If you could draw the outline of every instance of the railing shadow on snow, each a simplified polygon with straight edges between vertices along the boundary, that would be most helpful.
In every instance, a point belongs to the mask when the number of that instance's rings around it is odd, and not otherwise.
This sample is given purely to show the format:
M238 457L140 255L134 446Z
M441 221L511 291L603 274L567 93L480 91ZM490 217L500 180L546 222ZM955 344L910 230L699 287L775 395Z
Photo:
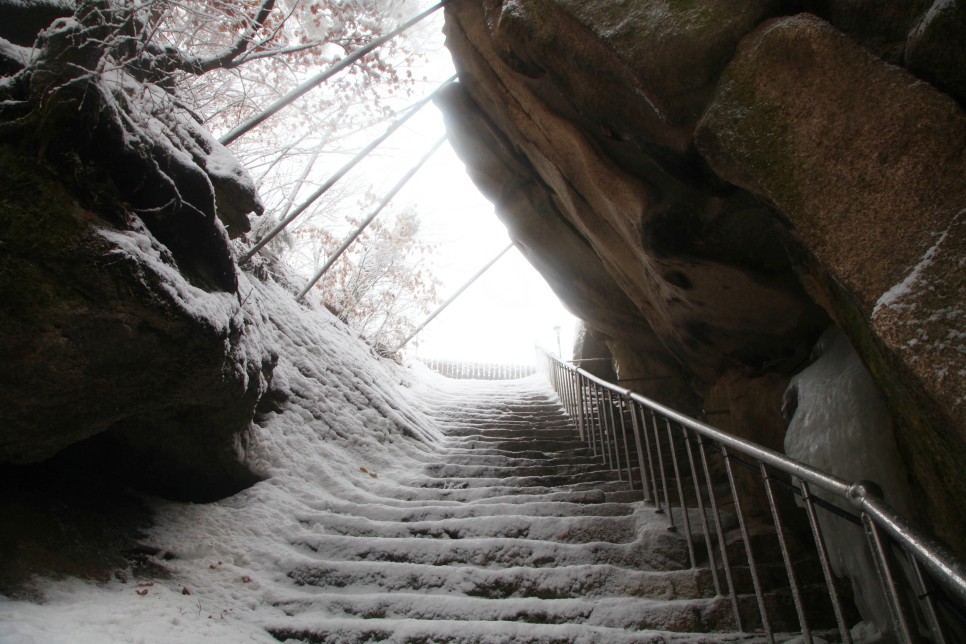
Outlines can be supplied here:
M776 631L800 633L805 643L820 636L850 643L854 641L848 623L855 618L849 582L836 577L834 545L830 548L828 534L844 522L865 534L857 556L871 558L879 588L860 592L881 592L880 600L887 606L895 637L902 642L966 642L966 568L944 545L883 502L874 483L863 481L850 483L774 451L716 429L542 352L547 376L591 453L667 517L669 530L683 529L692 568L708 567L716 596L729 598L737 631L756 630L774 643ZM766 498L759 514L750 513L755 493ZM790 599L791 609L775 596Z

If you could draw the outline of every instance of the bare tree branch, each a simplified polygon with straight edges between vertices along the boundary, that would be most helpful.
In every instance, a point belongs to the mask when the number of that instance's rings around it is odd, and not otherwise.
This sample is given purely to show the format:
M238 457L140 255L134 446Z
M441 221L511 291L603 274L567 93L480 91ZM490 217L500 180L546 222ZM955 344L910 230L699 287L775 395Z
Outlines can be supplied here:
M258 12L248 28L228 49L216 55L207 57L185 57L179 54L177 59L171 61L175 69L198 75L206 73L218 68L230 68L238 58L245 54L253 42L255 36L262 28L275 6L275 0L263 0Z

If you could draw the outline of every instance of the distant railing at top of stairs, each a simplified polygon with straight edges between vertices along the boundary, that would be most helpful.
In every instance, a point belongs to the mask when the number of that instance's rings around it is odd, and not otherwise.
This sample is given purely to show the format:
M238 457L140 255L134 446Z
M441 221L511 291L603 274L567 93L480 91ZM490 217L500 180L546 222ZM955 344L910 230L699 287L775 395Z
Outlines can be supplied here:
M805 599L800 580L809 572L793 562L791 518L781 516L797 506L775 496L778 491L793 495L807 523L828 596L841 642L853 642L840 589L844 581L835 577L826 533L834 521L844 521L863 528L866 551L874 563L884 603L888 606L895 637L901 642L966 642L966 567L942 544L881 500L874 482L848 482L793 459L700 422L544 353L547 375L589 449L631 486L642 491L645 499L667 516L671 531L682 523L693 568L697 566L696 543L692 538L692 520L701 523L695 529L704 547L716 594L729 597L738 631L745 630L733 568L746 563L757 602L760 627L769 642L776 641L769 615L777 608L766 601L760 572L764 562L757 560L745 505L751 493L765 494L803 641L814 642L811 621L817 608ZM722 520L724 502L736 518L744 551L741 562L734 562L740 552L729 552ZM735 465L753 472L736 485Z
M421 361L433 371L449 378L458 379L509 380L523 378L536 373L536 367L532 365L487 363L455 361L449 360L425 359Z

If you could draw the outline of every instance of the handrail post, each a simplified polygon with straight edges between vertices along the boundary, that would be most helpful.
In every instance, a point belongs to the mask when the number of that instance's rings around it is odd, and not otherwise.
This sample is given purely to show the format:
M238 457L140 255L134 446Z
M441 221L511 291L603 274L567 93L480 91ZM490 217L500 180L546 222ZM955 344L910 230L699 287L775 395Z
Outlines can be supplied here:
M618 480L622 480L618 446L617 447L616 427L612 392L608 389L605 389L606 411L606 415L609 420L608 424L609 430L607 446L608 450L608 457L609 469L617 471Z
M648 468L645 468L644 457L644 452L641 440L639 416L640 412L639 405L635 400L629 398L629 405L635 442L638 464L641 478L642 490L645 502L652 502L652 496L648 480Z
M700 479L691 448L691 438L686 428L682 427L688 461L692 476L698 509L701 519L709 565L716 596L721 596L721 587L711 533L701 490ZM709 489L709 496L713 494L713 490Z
M620 432L623 439L625 462L628 478L629 490L633 492L633 476L630 452L627 435L627 428L625 418L625 403L626 395L617 395L618 411L620 421Z
M598 428L599 430L598 437L600 445L600 457L603 465L609 467L608 453L606 447L606 423L604 403L603 402L602 389L599 385L595 385L595 399L597 414Z
M583 431L579 395L577 379L577 374L571 369L564 369L568 375L573 410L573 414L578 431L578 436L582 441L583 437Z
M840 635L843 644L852 644L851 632L845 620L844 613L831 566L827 548L822 529L815 510L814 501L808 482L804 480L800 482L803 502L805 506L806 514L809 521L826 584L828 590Z
M735 512L739 527L745 547L746 556L764 630L769 643L774 644L774 637L768 617L767 610L750 537L742 507L727 447L721 446L721 451L723 458L728 481L731 489Z
M677 491L682 514L682 521L685 533L685 537L692 568L696 567L696 560L689 514L683 487L683 484L678 462L671 424L670 420L665 418L665 422Z
M722 563L731 602L737 631L742 631L743 629L736 588L728 554L723 527L715 493L703 437L698 434L698 444L705 481L709 492L709 500L712 510L719 549L722 559Z
M889 561L890 555L889 550L883 542L879 528L868 513L863 509L860 515L865 534L869 541L869 549L872 555L872 560L875 564L875 569L879 576L879 584L889 609L889 613L892 618L892 623L900 640L904 642L912 642L912 631L909 627L909 622L903 600L899 594ZM882 499L882 493L878 485L869 481L860 481L849 488L849 498L866 498L872 496L878 499Z
M905 612L902 599L899 595L889 562L889 552L875 523L867 513L862 512L861 517L865 533L868 539L875 567L879 577L881 589L886 600L897 636L903 643L910 643L914 641L912 637L910 627Z
M597 459L597 443L598 423L596 402L594 389L595 385L588 381L587 386L589 422L588 426L590 430L589 435L589 440L593 458Z
M764 463L759 463L760 471L764 486L768 503L771 510L780 549L788 577L794 605L805 642L812 643L812 638L791 556L785 539L780 511L775 498L769 471Z
M585 405L583 389L583 383L579 374L575 370L573 374L575 385L577 392L578 416L578 422L579 434L581 441L585 441Z
M667 481L673 469L691 561L695 565L688 504L673 423L681 429L699 511L716 593L723 594L715 553L719 552L737 631L745 631L715 484L709 465L708 449L721 453L727 488L730 492L764 631L769 641L775 640L751 536L733 466L737 464L750 467L760 476L771 513L771 525L778 541L804 640L813 639L802 588L795 569L777 489L784 488L800 493L842 644L852 643L824 534L826 515L819 521L816 506L821 506L832 520L844 520L863 526L898 637L909 642L920 627L928 627L935 642L943 644L945 620L960 619L960 625L948 625L951 633L966 623L962 616L966 601L966 566L948 548L871 492L871 486L862 482L851 483L819 469L696 420L652 400L557 360L563 373L569 375L570 406L584 432L583 437L604 466L622 473L619 432L624 433L624 460L632 488L633 480L625 405L630 413L645 497L652 494L656 513L667 513L669 531L677 529ZM900 548L911 561L909 570L895 568L896 548ZM712 536L699 478L703 478L712 515L715 540ZM690 446L694 439L701 459L699 472ZM920 615L909 593L915 593L922 605ZM850 512L841 502L848 502L858 510ZM661 434L666 430L668 446L662 445ZM669 455L673 461L666 466L664 459ZM822 496L812 493L813 485ZM556 359L546 356L550 365ZM666 427L659 428L659 417Z
M935 639L937 644L945 644L946 640L942 627L940 623L933 598L933 594L927 585L926 579L921 566L916 558L906 551L906 555L909 562L915 578L919 586L919 591L916 595L923 599L925 605L924 612L929 623L931 633Z
M677 531L674 521L673 512L670 503L666 472L657 421L657 417L654 411L651 409L651 421L655 442L655 450L657 453L658 467L660 474L662 486L664 494L664 504L667 509L667 513L669 524L668 531ZM659 502L656 513L664 513Z

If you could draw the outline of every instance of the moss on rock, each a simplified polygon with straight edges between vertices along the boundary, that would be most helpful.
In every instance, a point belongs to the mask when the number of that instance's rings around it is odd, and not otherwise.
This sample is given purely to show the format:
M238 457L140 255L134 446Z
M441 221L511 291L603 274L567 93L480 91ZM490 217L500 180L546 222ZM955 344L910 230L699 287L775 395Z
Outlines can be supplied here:
M77 197L53 174L7 147L0 146L0 168L8 178L0 192L0 207L6 212L0 223L0 329L0 407L5 421L0 426L0 463L26 464L42 461L82 441L96 441L87 448L91 466L113 470L137 487L182 498L209 499L229 494L258 480L239 459L236 447L248 426L273 364L271 358L243 345L245 321L230 319L238 307L236 295L191 290L170 254L131 216L129 229L115 227L100 215L79 205ZM204 299L226 314L224 320L198 315L177 294L183 292ZM130 249L118 244L130 239Z

